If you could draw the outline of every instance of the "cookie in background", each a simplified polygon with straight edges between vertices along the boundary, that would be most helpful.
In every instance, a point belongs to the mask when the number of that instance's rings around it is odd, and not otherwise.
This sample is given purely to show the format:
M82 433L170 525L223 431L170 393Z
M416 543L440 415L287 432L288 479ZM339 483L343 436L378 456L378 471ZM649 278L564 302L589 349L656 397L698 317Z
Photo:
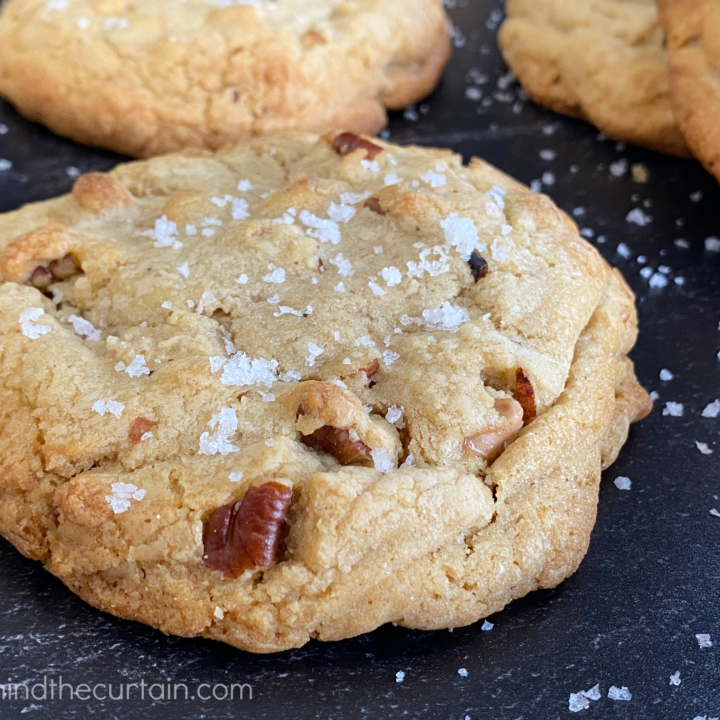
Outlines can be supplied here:
M673 113L669 85L669 57L653 0L507 0L507 18L499 32L499 43L505 59L530 97L536 102L561 113L586 119L612 139L642 146L664 153L685 157L691 154ZM688 4L683 0L675 3L678 7Z
M282 129L324 132L338 128L374 134L386 124L386 109L399 109L426 96L434 87L450 55L449 24L439 0L259 0L237 4L213 0L133 2L126 0L78 0L52 3L45 0L8 0L0 11L0 92L22 115L76 141L143 158L185 148L216 149L224 145Z

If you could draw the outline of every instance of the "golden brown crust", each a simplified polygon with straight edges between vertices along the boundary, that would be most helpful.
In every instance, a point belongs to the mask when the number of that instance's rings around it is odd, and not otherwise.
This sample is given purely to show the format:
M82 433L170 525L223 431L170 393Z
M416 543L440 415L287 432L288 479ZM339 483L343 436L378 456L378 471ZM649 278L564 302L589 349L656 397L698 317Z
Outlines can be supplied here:
M450 53L448 25L440 0L353 0L287 0L277 3L260 0L255 3L218 9L215 2L178 3L172 0L141 3L119 0L110 7L90 0L76 0L64 7L50 6L43 0L8 0L0 13L0 91L27 118L44 124L58 134L134 156L146 157L190 147L216 149L226 144L285 129L325 132L341 127L357 132L375 134L387 123L385 108L396 109L427 95L437 82Z
M417 628L450 627L470 623L535 588L553 586L575 570L585 552L594 521L600 472L624 443L629 423L646 413L649 401L626 358L638 331L632 293L548 198L537 195L479 160L467 167L448 151L394 146L377 139L286 134L211 153L188 153L120 166L104 179L89 179L91 203L77 203L77 192L0 217L0 532L28 556L40 560L70 588L99 608L179 635L212 637L259 653L356 635L390 621ZM208 522L269 483L293 490L286 525L280 527L285 507L270 507L259 524L273 522L266 554L254 563L207 561ZM81 257L82 274L54 281L42 292L25 282L32 264L67 250ZM518 368L532 388L534 416L523 428L521 397L529 407L530 390L518 387ZM472 250L486 258L486 273L476 279L468 262ZM384 215L362 204L376 197Z
M507 19L500 30L499 41L505 58L532 99L561 113L584 118L615 140L629 142L670 154L684 157L690 154L673 114L670 101L667 52L652 0L510 0L507 5Z
M667 34L671 66L671 80L673 107L680 126L694 154L714 176L720 180L720 129L717 120L720 109L720 83L717 78L720 67L720 51L717 40L720 29L720 8L717 3L704 0L659 0L660 17Z

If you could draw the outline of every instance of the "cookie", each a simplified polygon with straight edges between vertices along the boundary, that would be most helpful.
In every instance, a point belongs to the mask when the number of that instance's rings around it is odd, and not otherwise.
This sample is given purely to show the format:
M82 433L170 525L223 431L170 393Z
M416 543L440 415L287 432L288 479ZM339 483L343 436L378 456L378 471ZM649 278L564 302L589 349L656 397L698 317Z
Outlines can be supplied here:
M209 0L134 2L130 0L8 0L0 12L0 92L26 117L79 142L142 158L191 147L210 149L283 129L325 132L341 128L374 134L386 124L386 109L399 109L426 96L434 87L450 54L448 23L440 0L252 0L240 2Z
M390 621L412 628L443 628L470 624L536 588L556 585L575 570L585 553L596 512L601 469L614 461L632 423L650 411L650 397L638 386L627 354L637 338L633 294L554 204L476 158L467 167L450 151L398 146L344 132L321 137L298 133L259 139L216 153L194 151L127 164L107 174L81 175L71 193L0 217L0 531L27 556L41 561L72 590L98 608L179 635L215 638L250 651L267 652L361 634Z
M720 179L720 131L717 126L716 119L720 110L720 83L717 78L720 67L720 46L717 41L720 30L720 6L715 2L706 2L702 0L683 0L679 2L663 0L659 4L662 21L667 33L670 57L672 98L675 114L690 147L695 155L716 178Z
M628 142L673 155L688 156L689 151L672 111L669 90L668 57L653 0L508 0L507 18L500 30L499 41L505 59L533 100L558 112L587 120L616 141Z

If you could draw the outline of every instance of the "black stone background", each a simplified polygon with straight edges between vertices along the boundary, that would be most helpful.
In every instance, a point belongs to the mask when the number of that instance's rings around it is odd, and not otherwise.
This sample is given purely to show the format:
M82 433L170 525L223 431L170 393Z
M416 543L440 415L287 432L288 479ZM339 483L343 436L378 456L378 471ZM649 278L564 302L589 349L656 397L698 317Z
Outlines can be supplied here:
M701 418L703 407L720 395L720 253L704 251L704 239L720 232L720 187L697 163L677 160L605 140L588 124L558 116L531 104L508 75L494 43L502 6L497 0L449 0L457 48L439 89L423 104L392 116L389 137L396 142L450 147L466 156L479 155L528 184L552 171L557 181L542 188L594 235L593 241L610 262L620 267L637 293L642 331L634 355L641 383L660 394L653 414L634 429L617 463L604 475L597 522L587 558L574 576L554 590L532 593L491 618L495 628L482 632L481 623L455 631L422 632L386 627L360 638L329 644L313 642L302 649L269 656L254 656L214 642L167 637L143 625L115 619L84 604L37 564L24 559L7 543L0 540L0 683L59 679L74 683L184 682L189 685L246 682L253 686L253 699L235 702L133 699L129 701L0 701L0 718L171 718L175 720L206 718L436 718L450 720L547 720L570 717L690 720L720 716L720 639L718 543L720 520L708 511L720 507L720 419ZM0 173L0 212L70 190L74 167L82 171L109 169L119 157L75 145L19 118L9 105L0 102L0 120L9 130L0 137L0 157L12 161L12 168ZM576 716L568 711L569 694L600 684L603 698ZM608 166L623 158L648 168L649 183L635 183L629 173L615 178ZM652 268L670 267L668 287L652 289L640 274L640 254ZM627 212L641 206L654 220L642 228L626 220ZM628 686L633 698L628 702L607 699L609 686ZM662 416L667 400L684 403L684 417ZM632 490L620 491L612 482L619 475L631 477ZM714 646L700 649L695 634L711 633ZM658 373L664 367L676 374L672 381L660 382ZM694 441L707 442L714 454L702 455ZM615 252L620 241L630 248L629 260ZM669 675L680 670L682 685L670 686ZM554 150L554 160L542 160L540 150ZM478 88L482 99L467 97L467 88ZM673 244L680 237L691 243L686 250Z

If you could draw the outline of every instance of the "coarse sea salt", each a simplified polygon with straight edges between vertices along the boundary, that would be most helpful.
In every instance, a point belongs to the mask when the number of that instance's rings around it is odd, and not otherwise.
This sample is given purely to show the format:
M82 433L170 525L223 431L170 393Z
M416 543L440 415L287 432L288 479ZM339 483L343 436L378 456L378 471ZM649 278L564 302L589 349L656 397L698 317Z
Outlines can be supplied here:
M238 352L231 357L225 365L221 381L224 385L241 387L256 384L263 384L270 388L277 378L278 361L274 360L268 360L264 358L251 359L244 352Z
M52 327L36 323L44 313L44 309L37 307L31 307L22 312L19 317L19 323L21 327L21 332L27 337L34 340L50 332Z
M208 425L214 432L205 432L201 435L199 445L199 455L214 455L219 454L224 456L230 453L238 452L239 448L235 447L229 440L237 431L238 423L237 417L234 409L230 408L222 408L218 414L213 415Z
M662 414L663 416L682 417L684 410L684 404L675 402L668 401L663 409Z
M631 490L631 481L629 477L623 476L619 476L613 481L616 487L621 490Z
M98 400L93 404L92 409L101 416L103 416L107 413L114 415L118 419L120 418L125 408L124 404L117 401L109 400L108 401Z
M720 399L717 399L707 405L702 411L701 416L705 418L716 418L720 416Z
M114 483L111 487L111 494L104 497L115 514L120 514L125 512L130 508L132 500L141 501L146 495L146 490L137 488L134 484L128 483Z
M150 375L150 371L146 364L144 355L136 355L132 362L128 365L121 361L115 365L115 370L119 372L124 371L129 377L134 378L144 375Z
M608 691L608 695L607 696L609 699L623 701L630 701L632 698L632 694L626 686L619 688L615 686L611 686Z

